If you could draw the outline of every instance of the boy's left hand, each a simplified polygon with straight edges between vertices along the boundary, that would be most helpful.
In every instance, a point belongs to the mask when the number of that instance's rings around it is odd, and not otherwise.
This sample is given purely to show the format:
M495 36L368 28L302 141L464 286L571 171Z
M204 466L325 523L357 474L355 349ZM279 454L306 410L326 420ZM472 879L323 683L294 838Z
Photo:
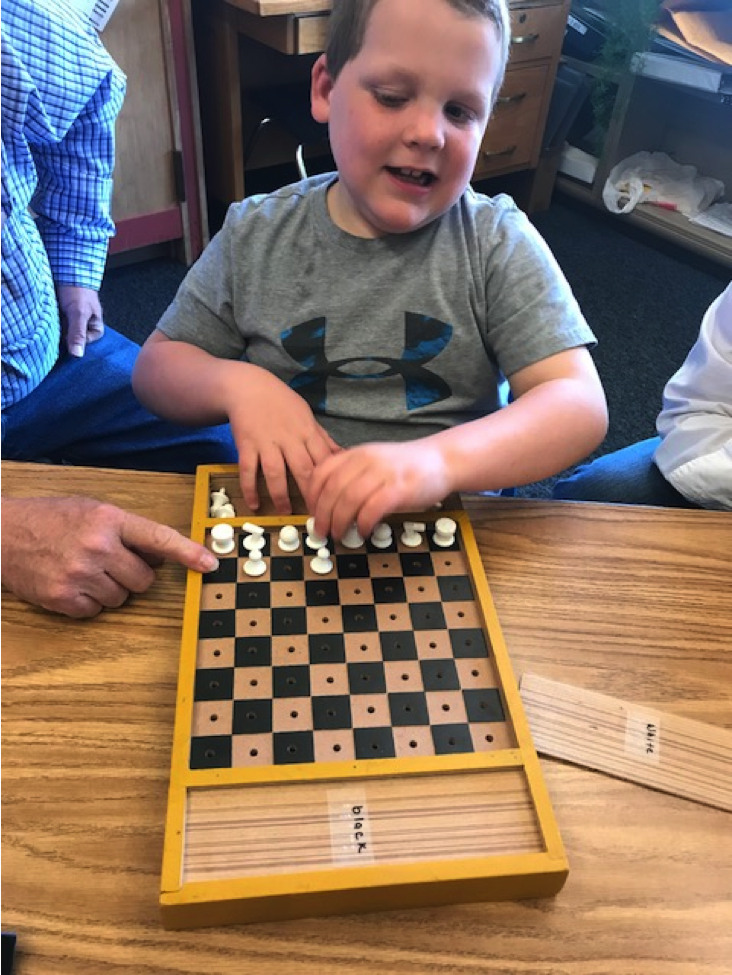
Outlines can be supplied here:
M434 505L450 493L449 476L441 450L427 438L407 443L373 443L352 448L327 458L317 465L309 481L305 498L308 510L315 519L315 528L318 533L340 539L354 522L364 537L370 534L376 524L389 514L399 511L420 511Z

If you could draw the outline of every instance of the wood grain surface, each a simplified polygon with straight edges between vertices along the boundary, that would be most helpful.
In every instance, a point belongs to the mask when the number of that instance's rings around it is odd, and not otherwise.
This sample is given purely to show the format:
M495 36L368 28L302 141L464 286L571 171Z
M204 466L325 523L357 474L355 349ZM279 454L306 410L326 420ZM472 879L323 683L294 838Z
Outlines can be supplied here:
M732 815L547 758L542 764L570 862L568 884L554 900L474 905L183 932L165 932L159 922L158 899L184 586L184 570L167 564L149 592L92 621L74 622L3 597L3 929L18 932L17 975L162 975L237 973L304 975L477 975L729 975L732 970ZM475 499L467 502L517 677L524 670L723 727L732 727L732 519L728 514L532 501ZM4 463L3 491L6 496L95 495L187 531L193 492L191 477Z

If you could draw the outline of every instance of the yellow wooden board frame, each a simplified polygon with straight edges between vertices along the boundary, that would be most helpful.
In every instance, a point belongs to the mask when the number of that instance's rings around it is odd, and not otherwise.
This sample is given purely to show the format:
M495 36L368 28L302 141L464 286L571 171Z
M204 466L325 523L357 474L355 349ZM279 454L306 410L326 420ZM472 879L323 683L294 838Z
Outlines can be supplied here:
M551 896L561 889L569 872L565 854L468 515L460 510L410 516L429 525L447 514L457 522L477 606L483 622L514 747L485 752L240 768L189 769L202 576L193 572L188 573L160 897L163 926L172 929L443 904ZM231 877L231 867L221 868L221 876L211 880L187 878L187 836L193 831L191 812L210 802L215 816L217 803L261 809L258 798L277 796L308 796L322 804L331 830L330 862L325 866L257 873L256 866ZM450 852L423 853L412 863L408 851L389 858L389 862L354 863L349 842L335 844L333 826L341 830L340 802L368 825L370 802L376 810L393 804L400 791L418 796L437 782L451 803L451 823L461 820L458 792L478 796L503 817L519 815L525 825L523 838L513 843L510 818L497 819L492 827L481 825L492 853L462 853L458 841ZM210 491L226 483L233 501L238 482L233 465L212 465L197 469L191 536L202 543L215 520L209 517ZM266 528L305 523L305 516L248 517L224 519L236 528L251 520ZM233 827L221 827L228 841ZM349 808L350 795L359 797Z

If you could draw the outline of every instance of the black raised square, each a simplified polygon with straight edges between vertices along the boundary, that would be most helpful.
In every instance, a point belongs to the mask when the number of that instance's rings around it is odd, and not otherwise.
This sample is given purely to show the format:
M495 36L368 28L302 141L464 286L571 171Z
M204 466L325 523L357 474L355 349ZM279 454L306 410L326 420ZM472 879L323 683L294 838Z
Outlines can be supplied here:
M408 577L417 576L434 576L434 569L431 557L427 552L400 553L400 559L403 575Z
M444 629L446 625L443 609L439 602L411 603L409 607L414 630L435 630Z
M379 634L381 643L382 655L383 660L398 660L417 659L418 655L414 634L410 631L384 631Z
M483 689L468 689L463 691L468 719L472 722L484 722L503 721L505 716L500 694L497 688L487 688Z
M344 632L357 632L376 631L378 628L375 606L371 605L354 604L342 606L342 623Z
M372 580L373 597L375 603L404 603L407 599L405 585L403 579L398 577L377 577Z
M348 553L336 555L336 563L338 576L343 579L352 578L367 578L369 575L369 563L368 558L365 554Z
M207 585L215 583L231 583L237 581L237 571L238 563L236 557L220 557L218 568L214 571L204 574L203 579L203 583Z
M217 736L193 737L191 740L190 769L227 768L232 766L232 751L231 736L227 735Z
M423 684L426 691L447 691L460 689L460 681L454 659L425 659L420 661Z
M373 728L360 728L354 729L354 739L355 755L357 759L386 758L395 757L395 747L392 729L387 727L375 727Z
M455 658L475 658L488 656L488 648L485 636L482 630L475 628L459 629L450 631L450 640Z
M342 634L323 633L325 634L311 634L308 638L310 664L344 663L346 658L345 642Z
M236 605L237 609L256 609L269 608L271 599L270 592L270 584L267 582L240 582L236 588Z
M309 667L305 665L275 667L272 669L273 683L273 698L305 697L310 695L310 686Z
M307 632L307 619L305 607L281 607L271 609L271 615L272 635L290 635L303 634Z
M235 666L240 667L263 667L270 666L272 658L270 637L252 637L238 637L235 642Z
M471 583L468 576L441 576L437 578L442 600L447 602L452 601L472 601L474 597Z
M306 593L306 605L311 606L315 606L338 605L340 599L337 579L332 579L317 580L307 581L305 585Z
M429 725L429 715L424 693L415 692L407 692L405 693L392 693L388 695L392 726L398 726Z
M352 718L350 698L346 695L317 696L312 699L313 727L317 730L346 729L352 727Z
M231 700L233 696L233 668L209 668L196 671L194 699L200 701Z
M349 692L353 695L366 694L385 693L386 687L384 668L382 662L365 662L361 663L348 663Z
M273 734L273 744L274 764L278 765L287 764L308 763L314 761L314 749L312 732L304 731L297 731L293 732L282 732Z
M235 636L236 624L235 610L205 610L200 613L198 639L213 638L229 638Z
M466 753L474 751L469 725L461 723L460 724L434 725L431 729L436 754Z
M234 702L232 729L234 734L269 734L272 730L272 701L268 699L243 699Z
M274 581L293 581L302 580L304 577L303 558L298 556L288 557L277 557L273 556L270 561L270 567L271 579Z

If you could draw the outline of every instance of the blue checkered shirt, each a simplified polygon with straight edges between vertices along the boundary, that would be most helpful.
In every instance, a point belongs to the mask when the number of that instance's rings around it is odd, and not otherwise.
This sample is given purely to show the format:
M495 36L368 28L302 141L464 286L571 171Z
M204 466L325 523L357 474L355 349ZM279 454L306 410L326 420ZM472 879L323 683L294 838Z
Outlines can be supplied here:
M4 0L2 7L2 129L2 407L18 402L39 384L59 357L60 323L54 285L69 284L99 290L103 274L109 237L115 232L110 212L114 155L114 124L124 99L125 77L105 50L89 21L64 0Z

